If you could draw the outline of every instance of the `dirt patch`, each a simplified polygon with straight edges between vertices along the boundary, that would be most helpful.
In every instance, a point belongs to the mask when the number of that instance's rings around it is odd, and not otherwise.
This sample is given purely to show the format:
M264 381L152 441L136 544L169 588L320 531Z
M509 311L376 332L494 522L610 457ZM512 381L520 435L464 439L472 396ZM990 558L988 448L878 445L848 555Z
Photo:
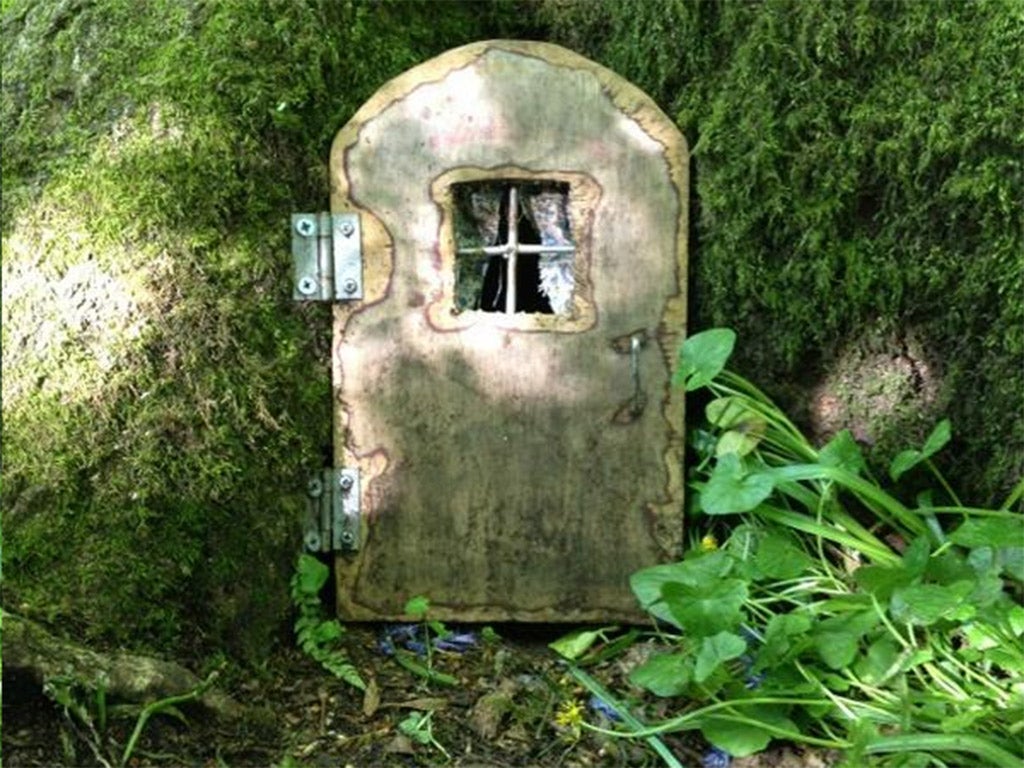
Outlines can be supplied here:
M129 764L133 767L179 765L210 766L286 766L294 768L337 766L461 766L465 768L540 766L654 766L662 763L640 742L613 738L559 723L568 702L579 703L584 722L608 728L617 726L575 681L546 643L564 632L564 628L499 627L500 640L478 643L466 653L441 653L436 660L437 667L458 680L455 686L430 685L381 652L379 627L363 626L349 629L349 655L369 684L365 694L336 680L294 649L280 651L261 673L237 678L226 685L233 698L249 707L252 715L231 727L187 711L188 723L156 717L146 728ZM37 690L21 681L4 679L3 754L7 768L102 765L78 726ZM736 768L824 768L836 764L832 756L784 745L732 763ZM666 734L661 739L685 766L701 766L709 747L697 733ZM618 695L629 689L625 677L632 662L626 657L590 669L591 674ZM110 718L107 755L120 756L134 724L134 718ZM653 700L637 695L635 711L653 718L679 711L679 701Z
M824 443L842 429L849 429L855 439L866 445L875 445L885 432L895 424L931 413L938 399L940 382L937 366L931 361L914 333L884 335L883 337L867 335L840 352L819 384L811 390L809 421L815 442Z

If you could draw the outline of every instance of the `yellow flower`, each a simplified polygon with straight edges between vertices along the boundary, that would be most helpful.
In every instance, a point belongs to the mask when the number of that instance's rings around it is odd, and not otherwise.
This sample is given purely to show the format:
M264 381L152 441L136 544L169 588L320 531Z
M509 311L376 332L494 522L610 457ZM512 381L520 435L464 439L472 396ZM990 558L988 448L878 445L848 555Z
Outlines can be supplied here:
M583 720L583 707L576 699L572 699L562 702L559 706L554 719L555 724L560 727L570 729L574 732L578 732Z
M709 552L717 550L719 546L716 538L713 534L708 534L702 538L700 545L700 549L705 552Z

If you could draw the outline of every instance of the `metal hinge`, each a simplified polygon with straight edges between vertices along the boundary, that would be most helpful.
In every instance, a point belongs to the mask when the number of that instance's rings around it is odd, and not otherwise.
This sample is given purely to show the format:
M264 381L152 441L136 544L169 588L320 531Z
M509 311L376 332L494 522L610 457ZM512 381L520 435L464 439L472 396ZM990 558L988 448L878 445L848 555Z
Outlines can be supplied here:
M360 221L357 213L333 213L321 212L292 214L292 249L295 281L293 298L297 300L342 301L363 299L363 280Z
M304 527L304 543L308 552L357 552L361 543L360 508L360 481L358 469L350 468L328 468L310 478L307 489L308 501L307 515Z

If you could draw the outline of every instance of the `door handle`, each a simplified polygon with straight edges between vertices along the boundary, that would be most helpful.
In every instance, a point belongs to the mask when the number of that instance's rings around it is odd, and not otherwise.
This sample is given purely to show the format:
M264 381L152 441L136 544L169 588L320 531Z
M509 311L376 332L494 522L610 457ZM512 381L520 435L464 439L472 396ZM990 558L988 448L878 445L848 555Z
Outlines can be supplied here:
M640 357L641 350L646 346L649 339L647 329L641 329L613 338L610 345L613 351L620 355L628 356L628 361L630 373L630 389L628 397L620 403L612 419L613 423L620 424L628 424L636 421L642 414L646 406L647 398L644 388L641 374Z
M635 417L639 416L643 411L646 404L646 396L642 388L641 381L639 358L641 349L644 345L646 338L646 333L633 333L630 337L630 358L632 389L632 395L630 401L630 413Z

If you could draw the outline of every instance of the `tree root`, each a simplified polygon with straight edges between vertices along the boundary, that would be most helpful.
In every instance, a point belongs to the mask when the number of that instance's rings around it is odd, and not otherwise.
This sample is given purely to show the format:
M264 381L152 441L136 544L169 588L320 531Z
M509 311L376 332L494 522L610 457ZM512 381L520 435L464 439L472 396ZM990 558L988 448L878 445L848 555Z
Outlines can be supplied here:
M145 704L157 700L186 695L203 687L204 681L179 664L150 657L126 653L102 653L54 636L32 621L0 609L2 619L3 671L13 670L21 673L42 687L50 679L62 676L69 676L87 687L97 688L103 685L107 697L129 703ZM230 721L236 720L244 714L243 708L223 692L207 689L196 699L197 703L217 716Z

